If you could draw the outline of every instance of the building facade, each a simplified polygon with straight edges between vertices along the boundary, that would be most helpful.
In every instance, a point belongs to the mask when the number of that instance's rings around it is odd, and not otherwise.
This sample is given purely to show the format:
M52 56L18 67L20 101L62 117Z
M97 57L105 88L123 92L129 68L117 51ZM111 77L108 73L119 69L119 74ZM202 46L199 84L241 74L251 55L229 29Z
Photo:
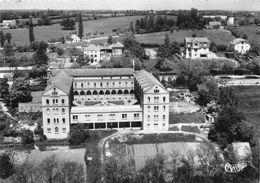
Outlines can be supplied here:
M184 39L185 49L184 54L185 58L189 58L193 59L200 58L208 58L209 52L210 41L205 37L192 37L190 38L186 38Z
M72 125L83 124L85 128L92 130L105 129L139 129L155 131L168 130L169 116L169 93L157 79L150 73L144 70L134 72L131 68L123 68L117 69L113 69L78 69L54 70L49 73L49 84L42 96L42 102L43 124L44 134L50 139L62 139L67 137L67 136Z
M244 54L250 50L250 45L247 40L240 38L236 38L238 39L234 39L230 44L231 48L236 52L242 54Z

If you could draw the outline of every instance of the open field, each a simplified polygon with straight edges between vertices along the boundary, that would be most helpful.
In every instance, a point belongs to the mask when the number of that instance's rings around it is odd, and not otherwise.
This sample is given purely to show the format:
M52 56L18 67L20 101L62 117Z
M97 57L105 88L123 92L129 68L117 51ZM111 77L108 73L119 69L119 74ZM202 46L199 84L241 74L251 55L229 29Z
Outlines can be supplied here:
M194 32L197 36L202 37L209 37L207 38L211 41L213 41L217 44L227 44L234 39L234 37L229 31L223 30L208 30L192 31L188 31L182 30L180 31L173 31L173 33L168 32L169 37L171 41L183 42L185 37L191 37ZM165 34L167 32L160 32L156 33L152 33L146 34L136 35L136 38L139 42L144 43L157 43L161 44L164 42Z
M259 44L260 44L260 26L252 25L248 25L250 26L239 26L237 29L243 32L248 36L248 40L251 41L253 41Z
M137 19L140 19L144 16L128 16L124 17L117 17L85 21L83 22L84 30L85 35L87 33L104 32L104 35L112 34L112 29L120 28L122 30L129 28L130 22L134 22L134 24ZM47 26L40 26L34 27L34 31L35 39L38 40L42 40L46 41L51 39L54 38L58 38L62 36L66 37L71 31L69 31L61 30L61 28L59 24L53 24L55 25ZM20 45L29 44L29 34L28 29L24 28L20 29L13 29L5 30L5 32L10 32L13 36L12 40L16 45ZM76 31L78 28L78 23L76 23Z
M238 99L240 110L245 114L247 122L250 124L255 126L260 133L260 90L260 86L233 86L232 88Z

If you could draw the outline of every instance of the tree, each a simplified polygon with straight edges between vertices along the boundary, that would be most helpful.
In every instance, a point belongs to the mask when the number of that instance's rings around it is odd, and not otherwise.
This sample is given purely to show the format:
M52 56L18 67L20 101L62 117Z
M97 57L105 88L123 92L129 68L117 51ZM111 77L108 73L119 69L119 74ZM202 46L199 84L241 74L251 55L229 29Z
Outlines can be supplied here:
M65 20L64 18L60 24L61 25L63 30L75 30L75 21L73 19L67 18Z
M107 40L107 42L109 45L113 44L113 40L112 36L109 36Z
M12 36L11 33L7 32L5 35L5 40L7 40L10 45L11 43Z
M22 144L25 145L30 144L34 144L34 136L32 131L30 130L23 130L21 136Z
M56 49L57 54L60 56L64 54L64 49L59 47Z
M253 129L250 127L243 121L245 118L242 113L232 106L224 106L220 113L219 114L216 121L213 126L210 130L208 136L209 139L216 142L222 146L224 148L229 144L236 141L246 142L250 142L253 138Z
M210 45L209 49L211 50L209 51L216 52L218 51L217 46L214 42L211 42Z
M29 21L29 26L28 24L29 32L29 39L30 43L34 42L35 39L33 29L33 25L32 18L30 18Z
M0 30L0 46L3 47L4 45L5 40L5 36L2 30Z
M176 42L174 42L168 45L165 44L159 47L157 53L157 57L162 59L166 59L165 58L172 60L170 59L174 59L173 58L176 53L180 53L180 47L178 43Z
M35 45L35 53L33 55L32 59L36 65L47 65L48 59L49 59L46 53L48 45L46 42L42 41L40 42L36 42Z
M37 168L34 164L34 163L27 161L26 161L20 165L16 165L15 170L15 172L11 179L14 183L29 183L37 182Z
M4 55L7 57L9 57L13 55L14 54L13 47L9 42L5 42L4 45Z
M83 31L84 33L83 29L82 18L81 13L79 13L79 20L78 27L79 25L78 31L78 35L81 40L83 36Z
M41 182L46 183L53 183L57 182L55 181L58 177L59 169L59 163L57 157L54 155L51 156L43 160L39 165L40 172L41 170L39 177L40 175Z
M72 128L71 129L69 133L68 140L68 141L70 145L79 145L85 142L87 138L88 139L89 138L89 134L88 132L83 130L81 127L77 126Z
M167 33L165 34L164 45L169 46L170 44L170 40L168 34Z
M88 64L89 60L89 58L88 57L84 57L83 53L82 55L81 53L76 60L76 63L78 63L80 67L85 65Z
M32 100L32 96L31 95L29 81L25 78L20 77L20 78L15 79L11 88L10 93L10 100L11 104L13 107L17 107L19 102L30 102Z
M59 168L56 178L55 176L56 181L54 182L61 183L80 183L84 182L84 171L83 166L75 162L62 162L59 167Z
M14 160L13 155L14 157L14 152L9 150L5 150L1 155L0 153L0 178L6 179L7 178L13 174L14 172Z
M134 35L135 32L133 24L133 22L130 22L129 31L133 33Z
M4 102L8 105L9 103L9 97L10 99L9 90L9 86L8 82L7 84L8 80L5 76L4 78L0 79L0 98L2 98Z
M166 58L164 59L159 59L156 65L157 68L161 71L167 71L171 70L171 66L170 68L171 65L171 62L174 62L169 60Z

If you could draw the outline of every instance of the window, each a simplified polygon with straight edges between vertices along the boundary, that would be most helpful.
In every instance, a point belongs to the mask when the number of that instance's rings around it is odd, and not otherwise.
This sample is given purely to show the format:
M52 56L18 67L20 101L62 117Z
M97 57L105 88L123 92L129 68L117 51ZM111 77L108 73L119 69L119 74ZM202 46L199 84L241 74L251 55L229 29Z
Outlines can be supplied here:
M56 134L60 132L59 131L58 127L55 127L55 132Z
M59 118L57 118L57 123L59 123Z
M166 106L163 106L163 110L165 113L166 109Z
M50 115L50 109L47 109L46 112L47 115Z
M56 99L56 104L58 104L58 99Z
M135 113L134 115L134 119L139 119L139 113Z
M47 124L50 124L50 119L48 117L47 122Z
M62 128L62 133L66 133L66 128Z
M127 114L122 114L122 119L126 119L127 118Z
M62 115L65 115L65 110L66 109L62 108Z
M49 105L49 99L47 99L46 102L47 105Z
M102 83L100 83L100 87L102 87Z
M84 83L81 83L81 87L82 89L84 85L82 84Z
M155 90L154 88L154 93L159 93L159 89L157 87Z
M65 100L64 99L61 100L63 105L64 103L65 105Z
M165 119L165 115L163 115L163 119L165 122L166 117Z
M56 90L56 88L53 88L52 96L53 95L57 95L58 94Z
M154 111L158 111L159 110L159 106L154 106Z
M154 115L154 121L158 121L159 120L159 116L158 115Z
M147 116L147 121L150 121L150 115Z
M115 114L109 114L110 118L110 120L114 120L115 118Z
M56 118L54 118L54 123L56 123Z
M154 102L158 103L159 101L159 97L157 96L155 97L154 98Z
M73 115L73 120L76 121L78 120L78 116L77 115Z
M166 101L166 97L163 97L163 102L165 102Z
M59 111L58 112L58 108L54 108L53 110L53 114L56 115L58 115Z
M109 86L109 83L107 83L107 86Z
M94 83L94 87L96 87L96 83Z
M126 85L129 83L125 82L125 86Z
M103 114L98 114L97 117L97 119L102 121L103 119Z
M150 102L150 97L147 98L148 102Z
M148 107L147 105L147 109L149 112L151 107L149 105Z
M51 128L47 128L47 133L51 133Z
M65 122L65 118L62 118L62 123L65 124L66 120Z

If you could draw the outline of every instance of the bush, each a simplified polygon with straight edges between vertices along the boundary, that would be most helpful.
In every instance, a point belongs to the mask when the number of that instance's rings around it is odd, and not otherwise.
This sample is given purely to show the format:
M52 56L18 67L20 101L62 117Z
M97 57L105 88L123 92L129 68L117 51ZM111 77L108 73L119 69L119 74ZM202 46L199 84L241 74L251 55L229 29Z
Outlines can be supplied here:
M88 132L83 130L84 129L79 126L74 126L76 127L71 128L68 138L68 141L70 145L79 145L85 142L90 136Z
M220 52L224 52L226 50L227 46L223 44L219 44L221 45L217 45L217 50Z
M33 144L34 142L34 136L32 131L30 130L25 130L23 132L22 130L21 138L22 140L22 144L25 144L23 145L28 144Z

